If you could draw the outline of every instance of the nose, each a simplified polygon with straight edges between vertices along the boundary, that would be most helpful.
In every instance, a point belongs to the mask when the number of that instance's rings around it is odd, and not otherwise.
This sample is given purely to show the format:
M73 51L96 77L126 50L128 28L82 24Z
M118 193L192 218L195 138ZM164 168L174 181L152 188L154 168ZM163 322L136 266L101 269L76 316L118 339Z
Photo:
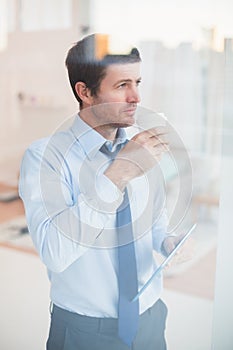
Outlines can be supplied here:
M129 89L127 96L127 103L139 103L140 101L140 96L138 87L137 86L135 87L131 87L131 89Z

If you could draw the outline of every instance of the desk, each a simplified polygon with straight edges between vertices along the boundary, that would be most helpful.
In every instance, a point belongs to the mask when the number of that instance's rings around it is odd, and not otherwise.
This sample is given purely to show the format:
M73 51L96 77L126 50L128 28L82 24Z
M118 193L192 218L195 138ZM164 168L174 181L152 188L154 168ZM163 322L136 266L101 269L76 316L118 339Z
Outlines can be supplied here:
M24 215L24 207L22 202L20 198L16 198L18 199L7 201L0 201L0 224L3 224L3 228L6 222L8 222ZM35 255L37 255L35 249L31 247L23 241L22 244L17 244L13 240L9 239L2 238L1 240L0 238L0 246L3 247L8 248L27 253ZM13 193L17 193L17 188L12 186L10 186L0 183L0 193L2 194L11 192ZM28 239L30 239L29 236ZM1 231L0 234L1 236ZM26 238L25 236L24 239Z
M12 219L17 216L25 214L24 213L24 209L22 201L20 199L16 199L16 200L0 202L0 223L2 223ZM7 185L0 183L0 194L5 194L9 192L14 192L14 190L17 194L17 188L12 186Z

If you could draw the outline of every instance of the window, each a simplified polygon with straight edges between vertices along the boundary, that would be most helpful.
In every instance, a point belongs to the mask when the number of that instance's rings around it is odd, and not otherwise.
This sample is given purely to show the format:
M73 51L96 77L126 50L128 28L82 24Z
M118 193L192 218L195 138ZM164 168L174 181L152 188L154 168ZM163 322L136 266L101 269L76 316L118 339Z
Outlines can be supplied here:
M21 0L21 9L20 24L21 30L26 31L48 30L61 29L65 29L71 27L72 15L72 1L70 0Z

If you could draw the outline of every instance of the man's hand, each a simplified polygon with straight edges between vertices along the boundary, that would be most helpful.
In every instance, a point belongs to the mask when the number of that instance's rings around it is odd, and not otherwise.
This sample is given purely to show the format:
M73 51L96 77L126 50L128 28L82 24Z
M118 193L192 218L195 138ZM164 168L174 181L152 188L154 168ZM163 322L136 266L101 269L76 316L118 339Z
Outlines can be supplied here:
M165 127L156 127L142 132L134 136L118 154L114 161L105 172L105 174L119 189L123 191L128 182L133 179L137 177L141 176L154 167L156 163L160 160L164 152L168 151L167 131Z
M173 259L175 264L176 263L182 263L191 259L194 255L195 245L195 240L189 237L186 241L179 249L175 255ZM163 242L163 249L168 256L182 239L183 238L185 234L182 234L178 236L168 236Z

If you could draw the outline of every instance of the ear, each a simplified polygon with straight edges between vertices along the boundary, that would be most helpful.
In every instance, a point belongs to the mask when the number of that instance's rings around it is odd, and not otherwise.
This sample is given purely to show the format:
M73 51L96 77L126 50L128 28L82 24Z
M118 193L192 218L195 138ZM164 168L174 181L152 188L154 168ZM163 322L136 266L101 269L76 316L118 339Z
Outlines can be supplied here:
M93 104L92 103L92 97L90 91L90 89L85 86L87 85L83 82L77 82L75 85L75 90L77 94L80 98L84 104L89 105Z

